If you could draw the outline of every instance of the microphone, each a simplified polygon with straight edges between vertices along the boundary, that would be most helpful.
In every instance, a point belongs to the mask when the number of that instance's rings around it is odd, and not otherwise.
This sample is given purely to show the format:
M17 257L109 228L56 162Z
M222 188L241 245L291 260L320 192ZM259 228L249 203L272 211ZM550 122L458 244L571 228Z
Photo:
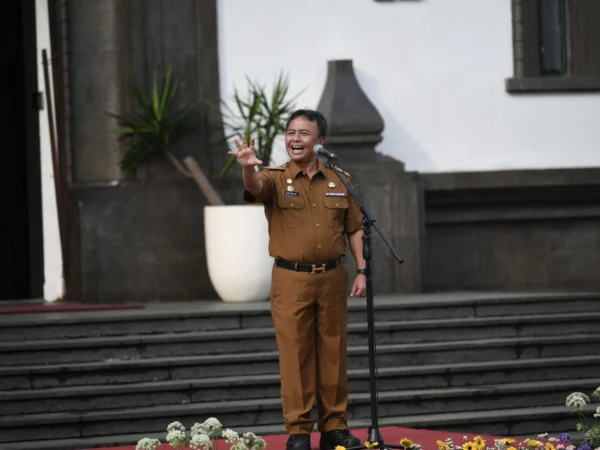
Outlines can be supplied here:
M327 158L328 159L338 159L337 155L334 154L326 150L322 145L318 144L314 146L313 150L314 152Z

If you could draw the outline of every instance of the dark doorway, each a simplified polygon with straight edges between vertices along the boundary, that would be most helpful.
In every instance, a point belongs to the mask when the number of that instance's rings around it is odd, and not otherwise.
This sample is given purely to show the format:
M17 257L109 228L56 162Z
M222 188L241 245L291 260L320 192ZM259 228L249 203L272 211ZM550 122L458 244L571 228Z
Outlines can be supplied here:
M43 258L41 188L38 111L36 107L37 73L35 18L35 0L4 0L0 20L0 39L4 55L0 59L5 80L0 97L0 119L4 129L2 136L2 155L0 167L0 272L0 300L41 298L43 294Z

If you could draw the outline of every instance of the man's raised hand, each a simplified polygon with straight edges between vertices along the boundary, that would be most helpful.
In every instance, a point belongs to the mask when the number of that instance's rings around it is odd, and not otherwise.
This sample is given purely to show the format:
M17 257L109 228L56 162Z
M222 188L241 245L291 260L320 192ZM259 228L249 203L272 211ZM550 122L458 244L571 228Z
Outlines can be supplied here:
M238 149L238 152L228 152L228 154L237 158L237 162L243 167L256 166L263 163L262 161L257 158L254 149L256 139L252 138L249 147L248 145L245 136L242 136L242 144L236 139L233 141Z

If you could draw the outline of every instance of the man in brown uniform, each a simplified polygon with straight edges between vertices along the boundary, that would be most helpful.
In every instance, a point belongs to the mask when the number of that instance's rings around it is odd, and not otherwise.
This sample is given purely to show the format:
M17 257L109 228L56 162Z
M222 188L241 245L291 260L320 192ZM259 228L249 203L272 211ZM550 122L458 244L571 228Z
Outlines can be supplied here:
M321 433L320 448L326 450L360 445L360 441L349 433L346 413L348 398L346 353L347 349L347 273L341 262L346 250L346 234L358 268L350 295L364 297L366 293L365 261L362 256L363 217L356 203L333 170L320 163L312 148L317 144L322 144L327 132L327 122L320 112L299 109L288 118L285 142L290 161L278 167L266 167L259 173L255 167L263 162L256 158L253 139L250 144L235 142L239 152L231 152L243 168L244 202L264 204L270 234L269 253L276 259L272 271L271 304L279 355L284 422L289 434L287 450L311 450L309 437L315 423L310 414L316 399L319 417L318 428Z

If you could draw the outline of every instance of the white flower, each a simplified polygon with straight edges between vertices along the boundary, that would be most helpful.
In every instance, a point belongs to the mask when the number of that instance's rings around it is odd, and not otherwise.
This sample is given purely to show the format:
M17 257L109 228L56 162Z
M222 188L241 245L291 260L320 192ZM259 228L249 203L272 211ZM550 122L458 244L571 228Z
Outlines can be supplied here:
M213 417L209 417L211 418L206 419L204 423L205 426L210 429L217 428L222 428L222 425L219 420Z
M543 433L541 434L540 435L539 433L538 438L543 439L544 439L548 437L548 433Z
M239 434L236 432L230 429L225 429L227 430L223 431L222 435L226 440L227 443L232 444L236 443L239 439Z
M192 436L198 434L207 434L211 437L215 436L222 430L222 425L218 419L211 417L205 421L201 424L196 422L192 427L191 432Z
M248 449L244 441L242 439L235 444L231 446L231 450L248 450Z
M190 445L191 449L198 450L212 450L212 441L210 437L206 434L196 434L191 438Z
M156 450L157 446L160 445L160 441L156 439L146 438L142 438L144 439L139 440L136 446L136 450Z
M206 434L203 428L203 424L197 423L196 423L192 426L191 431L191 435L193 436L199 434Z
M173 430L179 430L183 432L185 432L186 429L184 425L177 421L170 423L167 428L168 433L169 432Z
M595 418L600 418L600 407L597 407L596 409L596 413L594 415Z
M177 429L172 429L172 430L168 432L166 439L166 440L171 446L176 447L181 444L185 441L185 432L181 430Z
M590 400L588 396L580 392L574 392L569 395L566 400L566 406L574 412L579 411L586 405L590 403Z
M593 391L592 396L598 399L599 401L600 399L600 387L599 387L597 388L596 388L594 392Z
M265 441L260 437L250 432L246 432L243 436L247 447L251 450L264 450L267 445Z
M222 429L222 425L219 420L213 417L209 417L211 418L206 419L204 423L203 422L202 427L206 434L207 434L212 437L213 437L218 434L221 430Z

